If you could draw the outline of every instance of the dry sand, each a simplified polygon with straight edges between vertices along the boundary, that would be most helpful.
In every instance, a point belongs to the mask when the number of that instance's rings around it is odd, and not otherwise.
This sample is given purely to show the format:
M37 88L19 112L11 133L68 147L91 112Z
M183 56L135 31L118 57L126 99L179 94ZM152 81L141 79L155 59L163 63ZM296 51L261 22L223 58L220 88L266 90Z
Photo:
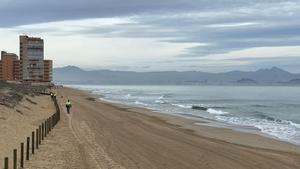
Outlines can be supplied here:
M22 142L26 143L26 138L30 136L32 131L35 131L38 126L54 113L55 109L52 101L49 96L36 96L32 97L28 96L24 96L23 100L17 104L14 108L12 108L2 105L0 107L0 166L2 169L4 158L9 156L10 163L10 167L12 163L12 159L13 149L18 149L20 152L20 143Z
M295 169L300 168L300 147L294 145L253 134L242 133L226 129L195 125L195 121L167 115L152 112L148 110L113 104L104 102L97 99L87 99L96 96L77 90L64 88L58 90L58 97L61 107L67 98L71 99L73 105L71 114L62 113L62 120L56 127L43 144L33 159L28 165L28 168L83 169L188 169Z

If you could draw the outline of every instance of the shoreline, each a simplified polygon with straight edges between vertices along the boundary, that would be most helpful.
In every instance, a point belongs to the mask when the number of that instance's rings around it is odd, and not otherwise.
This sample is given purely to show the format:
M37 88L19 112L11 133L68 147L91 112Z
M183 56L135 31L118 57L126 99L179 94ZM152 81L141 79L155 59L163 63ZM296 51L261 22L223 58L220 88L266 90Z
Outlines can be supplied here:
M57 97L62 107L67 99L71 99L72 105L71 114L67 114L63 108L64 114L67 118L62 125L69 126L69 130L58 134L64 138L71 131L76 138L75 149L78 148L80 152L80 158L79 163L89 168L136 169L142 168L147 169L155 168L160 169L172 168L173 169L193 169L197 168L228 169L236 168L243 169L248 169L252 168L261 169L269 168L276 169L295 169L300 167L300 147L295 145L283 142L253 134L239 132L229 129L219 128L200 125L196 125L194 120L164 114L151 111L147 109L118 104L114 104L98 99L98 96L89 92L76 89L66 88L58 88ZM65 144L58 141L57 145Z
M128 109L140 113L160 118L173 125L178 125L185 129L191 130L195 133L200 136L204 136L230 142L230 143L239 144L247 146L252 146L260 148L267 148L293 152L300 153L300 145L289 142L261 132L259 129L249 126L251 128L247 130L247 126L240 126L240 129L236 128L239 125L228 124L214 120L197 117L195 118L180 114L173 114L161 112L161 111L143 107L135 106L118 102L119 101L111 101L104 99L102 95L99 95L87 90L69 87L69 89L76 90L83 92L96 98L96 99L104 104L115 107ZM215 133L203 132L203 128L216 132ZM240 138L238 140L232 139L231 136ZM262 145L256 144L256 141L262 143ZM251 137L257 138L253 142ZM219 133L221 131L227 133L225 134ZM219 123L221 125L215 125Z
M147 112L146 114L151 115L149 116L154 115L163 118L167 121L168 121L168 119L178 118L182 118L189 121L190 125L200 126L204 126L214 128L220 129L231 130L234 132L255 135L276 141L288 144L291 144L300 148L300 147L300 143L293 142L273 136L267 133L262 132L261 130L253 126L245 126L233 124L228 123L198 116L188 115L190 114L185 114L177 112L175 113L171 113L165 112L147 107L146 106L129 104L122 102L112 100L108 100L104 98L104 96L100 94L96 94L91 91L72 87L67 87L72 89L81 91L90 94L95 97L102 102L108 104L119 107L125 107L127 108L140 110L144 113ZM196 128L194 127L190 127L194 129Z
M223 122L213 121L209 119L202 119L198 117L197 119L193 118L184 117L183 115L171 114L161 112L146 108L141 107L137 107L120 103L114 103L106 101L101 100L101 102L107 105L111 106L115 106L121 108L125 108L133 111L139 113L145 114L149 116L159 117L167 123L174 125L179 125L181 128L191 130L198 135L230 142L231 143L260 148L266 148L287 151L295 152L300 153L300 146L296 144L275 138L276 137L269 136L259 131L259 129L246 129L245 126L240 126L243 128L239 129L232 127L226 126L217 126L216 123L221 123ZM237 135L241 135L241 137L248 136L245 138L249 138L253 136L258 138L258 140L269 143L279 145L277 146L270 146L266 144L262 145L257 145L252 142L246 143L244 139L241 141L233 140L229 137L224 137L223 133L219 138L215 133L203 132L203 129L200 130L198 129L202 127L212 131L218 130L218 132L222 131L235 137L237 137Z

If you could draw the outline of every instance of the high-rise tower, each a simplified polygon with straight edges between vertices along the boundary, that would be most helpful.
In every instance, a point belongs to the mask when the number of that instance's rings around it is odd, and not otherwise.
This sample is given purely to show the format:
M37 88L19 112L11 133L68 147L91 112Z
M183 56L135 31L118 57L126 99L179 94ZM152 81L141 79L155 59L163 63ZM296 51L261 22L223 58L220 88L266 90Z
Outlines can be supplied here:
M20 54L21 70L21 74L23 81L43 81L44 79L44 43L43 39L34 37L29 37L26 35L21 35L20 38Z

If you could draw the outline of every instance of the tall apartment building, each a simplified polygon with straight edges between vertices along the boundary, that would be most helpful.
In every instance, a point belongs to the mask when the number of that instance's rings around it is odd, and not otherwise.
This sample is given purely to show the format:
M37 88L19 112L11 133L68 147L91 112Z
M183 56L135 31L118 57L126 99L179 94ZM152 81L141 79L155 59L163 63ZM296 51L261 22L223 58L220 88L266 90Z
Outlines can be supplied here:
M20 80L20 62L17 55L13 53L8 53L4 51L1 51L0 71L0 79L2 80L11 81L16 80Z
M23 82L24 81L28 81L35 82L33 81L39 82L44 81L44 43L43 39L34 37L29 37L26 35L21 35L20 38L20 52L21 70L22 74L21 74Z
M44 43L43 39L34 37L29 37L25 35L22 35L19 37L20 41L20 61L17 55L13 53L1 52L0 69L0 80L12 81L35 82L52 82L52 68L53 64L52 60L44 60Z

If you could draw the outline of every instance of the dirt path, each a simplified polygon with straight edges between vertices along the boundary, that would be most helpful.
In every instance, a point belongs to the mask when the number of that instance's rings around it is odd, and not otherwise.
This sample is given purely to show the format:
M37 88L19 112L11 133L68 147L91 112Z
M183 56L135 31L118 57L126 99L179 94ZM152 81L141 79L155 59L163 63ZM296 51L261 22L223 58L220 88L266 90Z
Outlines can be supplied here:
M69 127L69 122L68 124L69 118L62 112L62 117L60 122L55 127L45 139L39 147L35 155L31 156L30 161L25 163L25 168L36 169L42 169L40 168L47 169L89 169L88 163L86 162L84 149L80 143L76 139L71 131Z

